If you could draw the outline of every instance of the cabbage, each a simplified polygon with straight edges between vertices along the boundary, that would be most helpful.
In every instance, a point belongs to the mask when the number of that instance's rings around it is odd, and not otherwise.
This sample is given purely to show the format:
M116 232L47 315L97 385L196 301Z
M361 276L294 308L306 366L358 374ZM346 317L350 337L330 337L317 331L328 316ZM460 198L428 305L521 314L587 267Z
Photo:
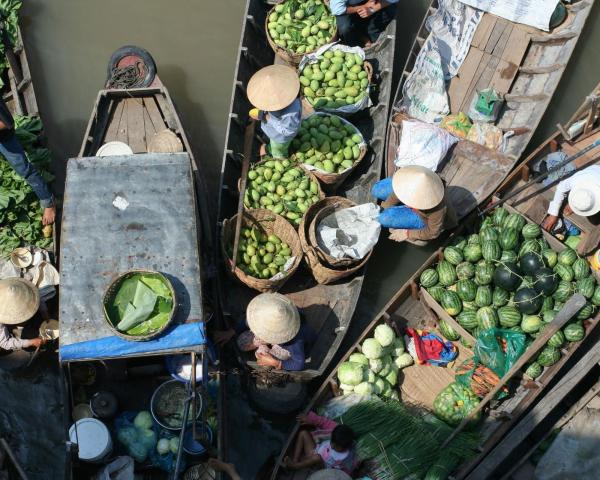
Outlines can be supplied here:
M381 371L384 365L384 363L382 359L374 359L369 361L370 370L374 373L377 374Z
M151 429L153 424L152 417L149 411L140 411L136 416L134 420L134 424L136 428L141 429Z
M138 429L139 435L139 443L144 446L148 451L154 448L157 442L157 438L155 433L153 430L145 429Z
M377 378L373 388L374 389L374 393L378 395L382 394L384 391L386 386L386 382L381 378Z
M364 341L362 345L362 353L369 359L376 359L380 358L383 354L383 350L381 344L374 338L369 338Z
M389 396L389 398L394 400L399 401L399 395L397 391L393 390L392 390Z
M164 455L170 452L170 444L169 439L163 438L161 438L158 442L156 448L157 451L159 455Z
M385 347L391 345L396 337L391 327L385 324L381 324L376 327L374 333L374 338L380 343L382 347Z
M383 366L383 368L379 371L378 375L382 377L386 377L390 372L392 369L393 362L390 356L386 356L382 358Z
M413 357L408 353L403 353L395 359L395 365L400 369L402 369L411 365L414 363Z
M375 373L371 370L368 370L367 373L367 380L369 383L373 383L376 381L376 377Z
M354 388L354 393L366 395L372 394L373 392L373 385L367 382L362 382Z
M143 463L146 459L148 455L147 449L141 444L136 444L134 443L128 447L128 453L135 461L139 463Z
M177 454L179 445L179 437L172 437L169 442L170 444L170 449L173 454Z
M397 383L397 378L398 376L397 371L394 367L386 377L385 375L385 379L391 386L395 386Z
M343 384L345 383L340 383L340 387L344 392L345 393L351 392L353 391L355 387L353 385Z
M363 371L363 365L353 362L345 362L340 365L338 372L338 377L341 383L352 385L357 385L363 381L364 372Z
M118 440L126 447L138 443L138 430L133 427L125 427L117 431L117 436Z
M403 340L400 338L395 338L392 347L391 355L395 358L399 356L405 352L405 348Z
M348 361L361 364L368 366L369 364L369 359L363 354L358 352L356 353L351 354Z

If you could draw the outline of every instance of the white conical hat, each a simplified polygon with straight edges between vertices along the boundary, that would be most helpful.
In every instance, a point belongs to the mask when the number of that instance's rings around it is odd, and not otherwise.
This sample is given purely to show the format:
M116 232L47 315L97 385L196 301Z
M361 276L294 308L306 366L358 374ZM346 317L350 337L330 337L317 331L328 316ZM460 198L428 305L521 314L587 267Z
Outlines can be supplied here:
M176 153L184 151L183 144L177 135L172 131L168 129L163 130L155 133L148 143L148 153Z
M590 216L600 212L600 185L591 180L585 178L576 181L568 196L568 201L569 205L575 214L582 216Z
M285 343L293 339L297 334L300 328L300 318L299 313L293 302L283 295L278 293L262 293L254 298L249 304L247 308L247 323L249 328L258 338L267 343L272 344L280 344Z
M247 95L249 100L252 105L261 110L268 111L278 111L288 106L297 98L300 87L300 84L298 76L295 70L289 67L282 65L271 65L261 69L252 76L247 86Z
M37 312L40 302L39 290L33 284L26 280L19 278L10 278L0 280L0 324L13 325L22 323L30 319Z
M351 480L352 478L351 476L341 470L337 469L323 469L311 474L308 478L308 480Z
M444 186L442 181L439 176L428 168L416 165L403 167L396 171L393 177L392 184L394 193L401 202L410 207L421 210L425 210L433 208L440 204L444 197Z

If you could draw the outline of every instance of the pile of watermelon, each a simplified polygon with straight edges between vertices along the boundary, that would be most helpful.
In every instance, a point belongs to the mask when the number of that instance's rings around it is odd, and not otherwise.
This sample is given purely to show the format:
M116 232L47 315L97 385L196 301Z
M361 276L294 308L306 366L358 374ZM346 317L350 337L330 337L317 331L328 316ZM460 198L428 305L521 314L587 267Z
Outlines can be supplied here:
M532 378L538 377L544 368L555 364L561 358L561 349L571 342L578 342L585 337L584 321L592 316L600 302L600 289L585 258L580 258L573 249L567 247L560 252L553 251L544 238L540 226L529 222L522 216L499 207L483 220L478 232L467 237L459 237L443 250L444 258L433 268L426 269L420 276L420 283L449 315L476 338L480 330L497 327L521 332L527 335L529 344L551 321L574 292L579 292L589 301L564 328L553 335L534 361L528 365L526 374ZM459 340L461 336L449 325L440 319L439 328L441 334L450 340Z

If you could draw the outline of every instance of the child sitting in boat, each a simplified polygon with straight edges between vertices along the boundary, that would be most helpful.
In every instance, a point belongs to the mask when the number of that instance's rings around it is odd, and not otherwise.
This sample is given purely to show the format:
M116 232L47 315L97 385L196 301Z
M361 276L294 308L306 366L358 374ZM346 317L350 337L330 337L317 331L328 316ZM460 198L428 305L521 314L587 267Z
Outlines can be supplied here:
M331 0L329 4L332 14L336 16L336 21L338 33L344 44L352 46L363 46L367 47L375 43L387 26L395 18L398 0Z
M296 439L292 458L286 457L281 465L291 470L296 470L312 468L328 468L341 470L351 476L358 465L354 444L354 433L351 428L346 425L340 424L326 417L320 416L311 411L306 415L300 415L296 418L302 426L313 427L312 431L305 429L300 430Z

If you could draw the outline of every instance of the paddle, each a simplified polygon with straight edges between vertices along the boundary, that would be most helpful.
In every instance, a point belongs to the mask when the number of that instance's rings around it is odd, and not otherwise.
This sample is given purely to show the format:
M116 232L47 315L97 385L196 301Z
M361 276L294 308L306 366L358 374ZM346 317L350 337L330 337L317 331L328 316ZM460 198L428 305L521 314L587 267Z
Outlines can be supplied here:
M237 264L239 238L240 234L244 204L243 205L246 188L247 178L249 168L255 129L255 120L250 117L250 121L246 128L244 137L243 158L243 162L242 166L238 205L236 221L232 257L232 272L234 272Z
M482 216L491 210L504 203L508 200L514 197L534 184L539 182L560 169L569 163L579 158L600 145L600 138L577 153L561 162L553 168L534 178L505 197L487 206L486 208L479 212L479 216Z

